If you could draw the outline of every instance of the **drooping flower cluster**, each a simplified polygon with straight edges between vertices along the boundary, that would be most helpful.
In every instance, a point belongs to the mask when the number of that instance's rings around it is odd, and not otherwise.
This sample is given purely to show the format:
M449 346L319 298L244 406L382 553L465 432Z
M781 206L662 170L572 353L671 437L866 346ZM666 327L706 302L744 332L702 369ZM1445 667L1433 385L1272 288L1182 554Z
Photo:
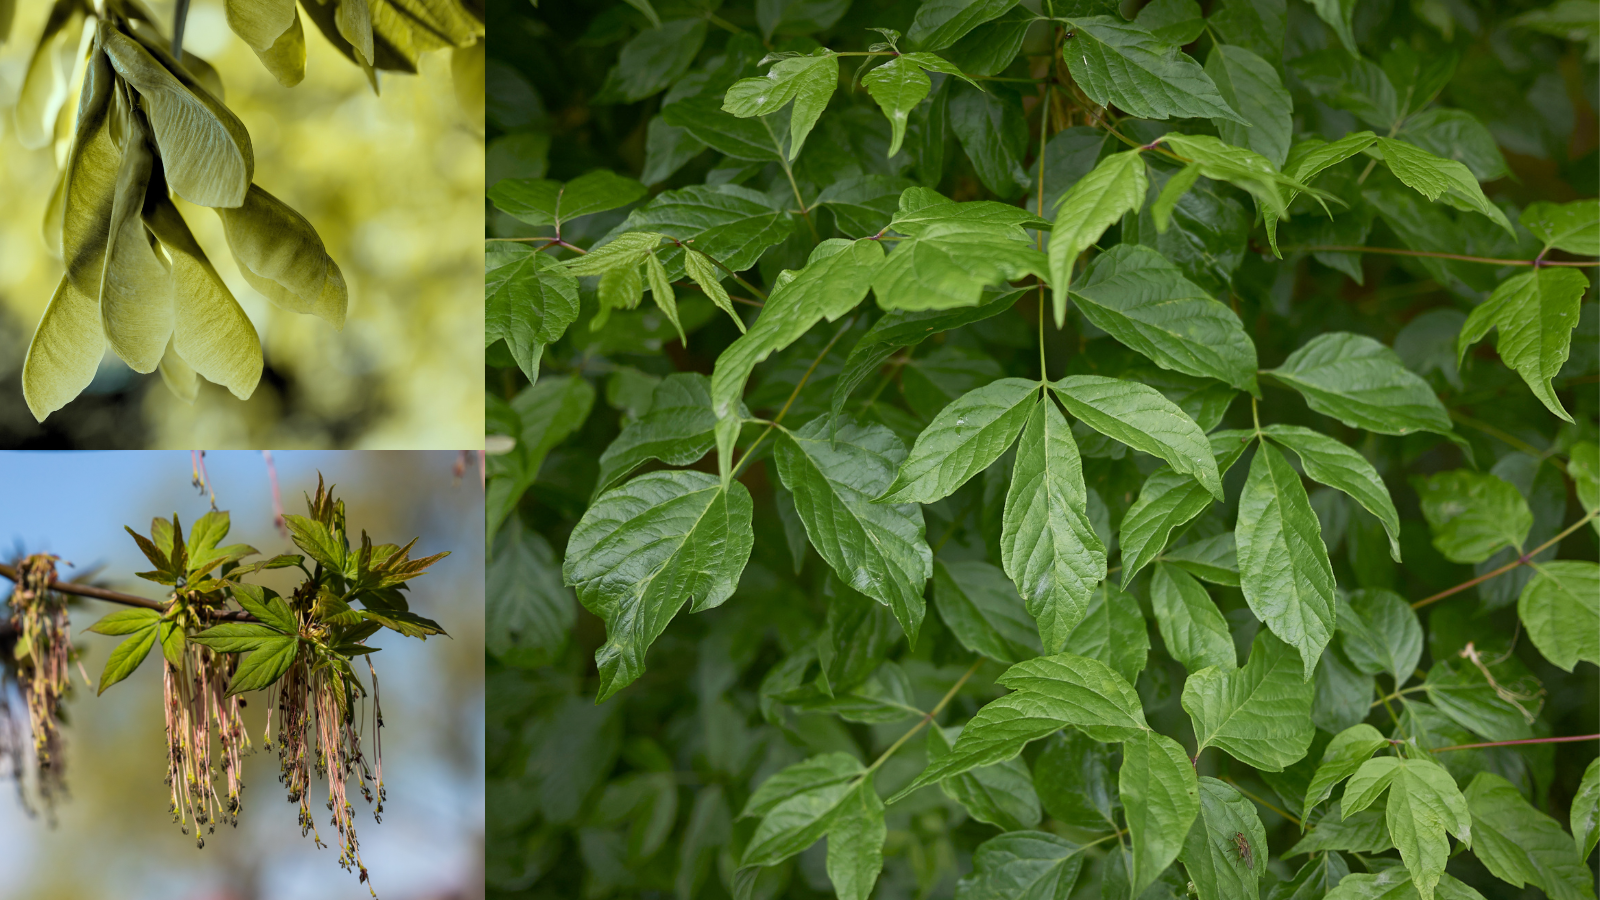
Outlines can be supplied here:
M171 813L187 835L192 820L198 847L204 848L204 834L214 833L217 822L236 826L241 808L241 757L250 750L239 697L228 694L238 662L238 655L221 653L190 642L181 650L180 665L169 659L164 662L163 699L168 750L168 772L166 780L172 795ZM216 778L219 768L225 779L226 801L217 793ZM213 763L212 733L216 734L219 763Z
M49 588L55 577L56 555L38 554L23 558L17 565L18 581L10 600L11 613L9 623L16 639L12 653L18 690L25 702L31 733L39 798L48 808L64 793L65 757L59 718L61 698L70 688L69 670L72 654L65 597ZM14 774L21 780L23 770L20 728L6 726L11 738L0 737L0 746L10 745ZM0 697L5 693L0 684Z

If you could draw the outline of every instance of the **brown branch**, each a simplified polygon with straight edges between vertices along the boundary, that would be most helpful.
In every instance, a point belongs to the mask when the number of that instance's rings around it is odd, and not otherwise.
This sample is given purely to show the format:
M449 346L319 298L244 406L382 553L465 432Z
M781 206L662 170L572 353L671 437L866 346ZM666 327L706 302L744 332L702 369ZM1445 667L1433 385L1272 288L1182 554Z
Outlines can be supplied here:
M163 603L134 595L88 585L65 582L52 578L48 588L59 593L91 598L123 605L163 612L168 608ZM219 621L256 622L255 617L245 612L217 611L212 614ZM0 575L14 582L18 580L18 574L15 566L0 564Z
M1392 248L1338 245L1319 245L1284 248L1291 251L1372 253L1418 257L1447 259L1498 265L1588 267L1600 266L1600 261L1571 261L1527 260L1492 258L1428 251L1420 251Z
M1458 750L1533 744L1579 742L1600 739L1600 733L1591 735L1567 736L1516 740L1455 745L1431 749L1430 752L1435 753ZM1388 739L1390 744L1401 744L1407 742L1395 739Z
M1474 578L1412 604L1413 609L1424 607L1505 573L1522 565L1529 564L1535 556L1564 539L1596 517L1600 510L1589 513L1579 520L1552 538L1533 550L1527 552L1518 558L1489 572Z

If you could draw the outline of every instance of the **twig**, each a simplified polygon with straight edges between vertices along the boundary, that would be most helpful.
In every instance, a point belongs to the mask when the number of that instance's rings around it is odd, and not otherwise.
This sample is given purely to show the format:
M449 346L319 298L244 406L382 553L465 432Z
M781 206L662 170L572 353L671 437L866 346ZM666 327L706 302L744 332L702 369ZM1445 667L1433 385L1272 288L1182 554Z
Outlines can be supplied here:
M1572 261L1526 260L1492 258L1428 251L1420 251L1392 248L1337 245L1317 245L1288 248L1283 249L1316 252L1339 252L1372 253L1443 259L1501 265L1538 266L1595 267L1600 265L1600 261Z
M733 478L738 475L755 450L773 429L777 427L817 367L843 335L852 328L857 317L853 316L848 323L836 333L813 362L796 385L782 408L740 458L733 471Z
M1454 594L1468 589L1530 562L1541 552L1556 544L1579 529L1600 514L1600 509L1590 512L1573 524L1541 545L1510 562L1493 570L1412 604L1413 609L1424 607Z
M274 516L274 525L282 537L288 538L278 479L272 451L263 449L262 454L265 462L269 478Z
M53 577L47 588L52 591L162 612L166 611L166 604L146 598L98 587L58 581ZM228 621L251 622L259 621L253 616L244 612L217 611L212 615L219 620ZM10 565L0 564L0 575L14 582L20 579L15 567Z
M897 750L919 731L931 722L949 703L959 690L983 663L984 658L980 657L952 686L933 709L923 715L920 721L906 732L885 750L868 768L860 778L865 778L878 768Z
M1567 736L1516 740L1455 745L1431 749L1430 752L1435 753L1467 749L1473 749L1532 744L1580 742L1600 739L1600 733L1591 735ZM1394 739L1388 739L1390 744L1402 744L1407 742Z
M1241 794L1298 826L1302 824L1300 819L1249 792L1230 776L1224 776L1223 780L1236 788Z

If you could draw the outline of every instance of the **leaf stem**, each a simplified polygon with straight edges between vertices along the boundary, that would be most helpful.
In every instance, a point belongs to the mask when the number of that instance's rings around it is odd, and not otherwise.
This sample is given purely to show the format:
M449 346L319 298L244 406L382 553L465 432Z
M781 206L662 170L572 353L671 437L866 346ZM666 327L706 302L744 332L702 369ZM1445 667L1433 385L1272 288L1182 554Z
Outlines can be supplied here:
M47 588L52 591L161 612L167 610L167 604L139 596L93 586L64 582L52 579ZM220 611L213 614L218 618L227 621L253 622L257 621L254 616L244 612L230 612ZM20 580L16 568L10 565L0 564L0 575L14 582Z
M1541 461L1548 461L1566 476L1567 472L1565 463L1553 455L1553 451L1541 451L1532 445L1492 425L1452 409L1449 414L1455 421L1478 430L1505 443L1513 448L1532 456Z
M695 251L725 272L738 283L753 293L763 301L769 299L767 294L744 279L737 273L721 261L695 248ZM685 249L685 253L690 249L687 245L693 242L693 238L688 241L680 241L672 238L674 244Z
M883 752L868 768L857 781L864 779L881 766L896 751L920 730L934 720L937 715L949 704L959 690L984 662L984 657L979 657L972 665L951 687L932 710L924 714L920 721L906 732Z
M1043 95L1040 130L1040 149L1036 163L1038 167L1038 178L1036 215L1043 218L1044 208L1044 182L1052 84L1046 83ZM1039 308L1038 312L1040 379L1042 384L1048 382L1045 347L1044 306L1046 302L1045 285L1044 281L1035 277L1039 282ZM1036 231L1036 247L1043 252L1043 231Z
M1456 745L1430 749L1431 753L1439 753L1448 751L1534 744L1579 742L1600 739L1600 733L1591 735L1567 736L1514 740ZM1393 739L1388 739L1391 744L1406 743Z
M734 469L731 477L737 477L746 462L761 443L773 429L777 427L792 405L801 390L815 371L817 367L843 335L852 328L856 320L856 316L853 317L840 329L822 350L801 378L778 413L740 458Z
M1425 689L1426 685L1419 685L1409 688L1399 690L1382 697L1370 704L1369 708L1374 708L1380 705L1387 705L1388 700L1398 698L1406 694L1413 693Z
M1533 550L1524 553L1516 559L1493 570L1412 604L1413 609L1421 608L1482 583L1532 561L1533 557L1556 544L1579 529L1600 514L1600 508L1589 512L1576 522Z
M779 162L787 177L800 208L801 213L811 233L814 242L820 243L820 237L809 214L809 208L804 200L793 174L792 167L784 152L784 148L773 130L766 116L760 116L760 120L769 135L777 152Z
M1223 780L1236 788L1241 794L1298 826L1302 824L1301 820L1276 806L1266 801L1245 789L1230 776L1224 776Z
M1372 253L1418 257L1447 259L1498 265L1592 267L1600 266L1600 261L1541 261L1493 258L1429 251L1421 251L1392 248L1341 245L1310 245L1283 249L1316 252L1339 252Z

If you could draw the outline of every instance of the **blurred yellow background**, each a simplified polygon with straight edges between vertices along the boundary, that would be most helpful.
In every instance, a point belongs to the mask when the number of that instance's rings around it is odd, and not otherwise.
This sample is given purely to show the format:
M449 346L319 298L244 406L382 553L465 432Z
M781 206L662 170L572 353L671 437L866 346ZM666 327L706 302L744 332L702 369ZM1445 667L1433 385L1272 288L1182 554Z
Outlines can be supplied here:
M62 271L41 238L41 221L56 170L52 149L25 150L14 135L13 110L24 71L51 4L42 0L20 2L9 40L0 50L0 447L267 447L423 449L477 447L482 442L482 247L484 172L481 105L474 119L455 98L448 50L425 55L418 76L379 73L381 96L375 96L361 71L334 49L306 20L307 77L295 88L282 88L226 24L222 0L193 0L183 47L211 63L221 74L227 104L248 128L255 149L255 182L295 208L314 225L349 284L349 313L342 333L320 319L275 308L242 279L225 243L220 219L213 211L176 201L199 241L260 333L267 370L250 401L238 401L223 388L204 382L193 407L171 394L157 374L137 375L109 352L86 394L37 425L21 400L20 369L28 343ZM170 32L172 0L146 3Z

